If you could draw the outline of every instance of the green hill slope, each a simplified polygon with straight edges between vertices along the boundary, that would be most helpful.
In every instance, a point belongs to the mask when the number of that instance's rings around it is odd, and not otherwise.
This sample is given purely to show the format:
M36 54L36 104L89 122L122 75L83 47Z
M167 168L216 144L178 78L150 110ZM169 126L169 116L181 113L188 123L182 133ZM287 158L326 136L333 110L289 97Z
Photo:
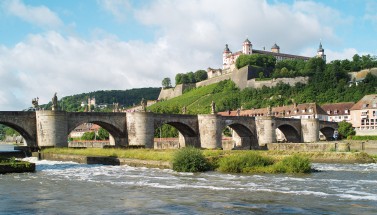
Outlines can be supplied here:
M108 104L112 105L114 103L119 103L119 107L128 107L134 104L139 104L142 98L149 100L155 100L158 98L161 88L136 88L138 89L122 90L108 90L104 91L104 90L87 93L85 93L69 96L64 97L59 100L59 104L60 108L69 111L83 111L84 108L80 106L82 102L87 102L89 98L96 98L96 104ZM51 106L51 102L41 106L42 108L49 109ZM103 111L110 111L105 109L100 110Z
M330 68L323 71L318 70L318 72L311 76L307 85L302 84L298 84L291 86L282 83L273 88L264 87L260 89L255 89L247 88L241 91L237 88L233 82L229 80L191 90L178 97L165 101L157 103L149 107L148 110L159 113L182 113L182 108L186 105L186 114L203 114L210 113L210 105L213 100L216 104L216 111L235 110L242 107L245 109L260 108L270 106L279 106L292 104L293 102L300 103L304 103L315 102L319 104L327 103L346 102L356 102L361 99L364 95L373 94L377 93L377 77L369 74L362 83L357 84L348 84L349 78L346 73L335 72Z

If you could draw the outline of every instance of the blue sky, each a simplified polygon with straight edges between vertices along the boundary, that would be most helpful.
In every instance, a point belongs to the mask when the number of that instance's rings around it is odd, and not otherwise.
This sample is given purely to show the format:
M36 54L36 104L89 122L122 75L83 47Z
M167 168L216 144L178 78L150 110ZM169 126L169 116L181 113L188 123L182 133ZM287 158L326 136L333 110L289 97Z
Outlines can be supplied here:
M59 97L98 90L127 89L145 87L160 87L162 78L169 77L174 80L175 74L209 68L221 68L222 54L225 44L229 44L230 51L239 51L246 36L252 43L254 49L270 48L275 42L280 46L281 52L309 56L314 56L321 40L328 60L351 58L355 54L366 54L377 55L377 12L377 0L324 0L320 1L244 0L203 0L177 1L160 0L148 1L114 0L71 0L57 1L27 0L2 0L0 6L0 110L20 110L30 106L32 98L39 97L41 103L47 103L56 91Z

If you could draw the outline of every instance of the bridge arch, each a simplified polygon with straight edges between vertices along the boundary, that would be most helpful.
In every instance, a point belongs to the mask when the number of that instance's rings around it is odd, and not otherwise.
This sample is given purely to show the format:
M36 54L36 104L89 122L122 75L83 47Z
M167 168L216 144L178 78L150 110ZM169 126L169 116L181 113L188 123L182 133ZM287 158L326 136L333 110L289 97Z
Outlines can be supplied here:
M333 127L324 127L320 129L320 132L325 136L326 140L333 140L333 137L335 130Z
M19 125L15 124L16 123L6 122L0 121L0 124L2 124L11 128L18 132L22 137L25 141L27 146L32 147L36 147L36 141L35 137L31 134L24 128Z
M287 124L281 124L275 129L278 129L284 135L285 139L286 142L297 143L301 142L301 137L300 133L294 126Z
M160 127L165 124L172 126L177 129L180 135L179 142L179 147L191 146L196 147L200 147L200 145L198 139L198 133L189 125L183 122L179 122L174 120L170 121L171 120L156 120L154 124L154 129L156 129Z
M30 112L10 111L1 111L0 114L0 124L1 124L5 125L15 130L25 139L26 143L27 146L32 147L38 147L37 142L36 121L36 113L34 112Z
M109 134L113 137L115 142L115 146L127 146L127 135L125 121L125 114L120 114L122 115L112 113L112 116L108 113L69 113L68 117L68 121L67 136L77 127L85 123L92 123L98 125L109 132Z
M232 137L232 141L234 145L229 147L229 149L258 149L259 147L257 137L255 134L255 125L253 128L253 123L251 122L249 118L241 118L229 120L229 119L224 118L222 125L221 130L223 130L227 127L231 128L233 132ZM224 141L223 144L223 148L228 148L224 145Z

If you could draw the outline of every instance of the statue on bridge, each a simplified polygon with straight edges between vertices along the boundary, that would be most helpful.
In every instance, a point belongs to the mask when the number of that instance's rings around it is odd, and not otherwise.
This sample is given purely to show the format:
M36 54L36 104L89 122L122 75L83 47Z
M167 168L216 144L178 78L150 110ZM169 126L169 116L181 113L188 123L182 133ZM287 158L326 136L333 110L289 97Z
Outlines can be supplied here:
M119 103L113 103L113 112L119 112Z
M272 110L271 106L268 106L267 109L267 116L272 116Z
M186 106L183 106L182 109L182 114L186 114Z
M142 112L146 112L147 101L143 98L142 98L141 102Z
M33 98L32 101L33 108L37 110L39 107L38 100L40 99L37 97L38 98Z
M58 103L57 94L56 91L52 99L52 110L58 110Z
M216 105L214 101L212 101L211 106L211 114L215 114L216 112Z

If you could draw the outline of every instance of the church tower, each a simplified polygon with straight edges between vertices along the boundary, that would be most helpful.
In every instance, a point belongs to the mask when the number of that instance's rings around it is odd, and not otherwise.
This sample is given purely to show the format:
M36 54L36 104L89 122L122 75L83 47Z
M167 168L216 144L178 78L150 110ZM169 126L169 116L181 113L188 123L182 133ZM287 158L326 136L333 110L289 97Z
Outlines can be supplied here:
M325 62L326 60L326 56L324 52L324 50L322 46L321 41L318 49L317 52L317 57L322 58Z
M243 48L242 53L245 54L249 55L252 54L252 45L250 41L249 42L248 37L243 43Z

